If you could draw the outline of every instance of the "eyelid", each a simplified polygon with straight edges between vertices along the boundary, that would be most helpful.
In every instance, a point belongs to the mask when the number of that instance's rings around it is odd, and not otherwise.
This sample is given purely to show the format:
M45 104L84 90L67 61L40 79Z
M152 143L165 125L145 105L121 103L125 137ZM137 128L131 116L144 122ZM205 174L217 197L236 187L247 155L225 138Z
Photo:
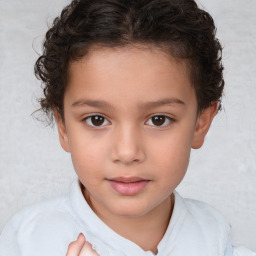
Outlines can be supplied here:
M103 114L99 113L92 113L90 114L89 114L82 118L82 122L86 123L87 126L93 128L101 128L105 127L110 124L111 124L111 123L107 117ZM106 120L103 122L107 121L108 123L108 124L97 126L88 124L87 121L90 118L95 116L99 116L104 118Z
M153 114L148 117L145 123L145 124L150 126L154 128L165 128L170 126L175 120L174 118L167 114L159 113L155 114ZM154 125L148 124L146 123L152 118L157 116L163 116L169 120L169 123L165 125L161 126Z
M173 117L167 114L161 113L156 113L158 114L153 114L148 117L147 118L145 124L154 128L164 128L169 126L176 120ZM82 122L85 122L88 127L95 128L103 128L111 124L108 117L101 113L90 113L82 118ZM161 126L154 125L148 124L146 123L152 118L157 116L163 116L167 119L169 120L168 124ZM88 124L87 121L90 117L94 117L92 116L99 116L104 118L106 120L103 122L107 121L108 123L103 125L97 126Z

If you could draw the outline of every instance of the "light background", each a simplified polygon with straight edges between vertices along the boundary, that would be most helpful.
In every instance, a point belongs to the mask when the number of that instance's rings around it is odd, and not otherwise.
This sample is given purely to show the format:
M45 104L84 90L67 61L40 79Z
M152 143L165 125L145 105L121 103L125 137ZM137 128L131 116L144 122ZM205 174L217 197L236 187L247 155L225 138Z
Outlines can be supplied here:
M209 203L218 209L228 218L233 228L233 240L235 244L242 244L256 251L256 85L255 81L256 73L256 0L200 0L200 5L210 12L214 18L218 29L218 36L224 47L224 57L226 88L225 87L224 109L216 118L202 149L193 151L189 170L182 184L178 187L178 191L184 196L198 199ZM33 74L33 66L37 56L36 51L41 52L41 44L48 25L60 11L69 1L65 0L12 0L6 1L0 0L0 231L12 215L18 210L25 206L47 198L65 193L75 176L69 155L63 152L59 145L56 129L48 127L32 118L31 114L38 106L35 99L41 95L40 82L36 80Z

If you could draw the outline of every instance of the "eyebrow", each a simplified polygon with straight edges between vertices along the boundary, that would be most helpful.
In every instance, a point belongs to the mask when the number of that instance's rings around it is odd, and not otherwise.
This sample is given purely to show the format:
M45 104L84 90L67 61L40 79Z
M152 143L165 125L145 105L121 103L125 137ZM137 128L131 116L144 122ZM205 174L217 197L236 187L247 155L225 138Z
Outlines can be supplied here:
M140 104L140 106L139 107L144 109L148 109L158 107L165 105L172 105L176 104L185 106L185 102L184 102L181 100L177 98L163 98L165 99L161 99L156 101L148 102Z
M104 108L113 108L113 106L107 102L102 100L95 100L85 99L81 99L76 101L71 105L74 106L81 106L85 105L93 107Z
M165 105L175 105L173 104L184 105L185 107L185 103L181 100L177 98L166 98L155 101L142 103L139 106L139 108L148 109L158 107ZM86 105L91 107L104 108L113 108L115 107L111 104L103 100L97 100L83 99L79 99L72 104L72 106L76 107L77 106L81 106Z

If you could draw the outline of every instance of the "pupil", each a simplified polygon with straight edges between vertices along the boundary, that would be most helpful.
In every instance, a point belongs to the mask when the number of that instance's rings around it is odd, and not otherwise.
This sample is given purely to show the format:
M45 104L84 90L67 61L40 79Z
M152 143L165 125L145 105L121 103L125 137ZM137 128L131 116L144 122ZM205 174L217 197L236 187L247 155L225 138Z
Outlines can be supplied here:
M165 116L154 116L152 119L152 123L153 121L154 125L159 126L163 125L165 121Z
M104 117L100 116L92 116L91 119L93 125L98 126L102 125L104 122Z

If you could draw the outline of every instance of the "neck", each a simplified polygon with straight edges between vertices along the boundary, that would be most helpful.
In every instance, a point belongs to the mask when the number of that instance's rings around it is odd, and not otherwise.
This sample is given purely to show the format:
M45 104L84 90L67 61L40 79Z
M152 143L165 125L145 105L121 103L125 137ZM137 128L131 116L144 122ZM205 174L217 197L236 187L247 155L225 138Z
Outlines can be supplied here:
M142 216L134 217L114 216L107 211L98 211L88 199L88 196L85 197L93 210L104 223L121 236L133 242L139 246L145 251L151 251L156 254L157 252L157 247L159 243L162 239L165 233L169 223L172 213L174 205L174 196L173 194L165 200L158 206L148 213Z
M157 247L164 235L166 231L169 224L172 212L173 206L173 201L174 197L171 196L161 204L158 208L143 216L137 217L135 218L119 217L116 219L107 219L102 216L102 219L110 228L123 237L133 242L139 246L145 251L151 251L157 255Z

